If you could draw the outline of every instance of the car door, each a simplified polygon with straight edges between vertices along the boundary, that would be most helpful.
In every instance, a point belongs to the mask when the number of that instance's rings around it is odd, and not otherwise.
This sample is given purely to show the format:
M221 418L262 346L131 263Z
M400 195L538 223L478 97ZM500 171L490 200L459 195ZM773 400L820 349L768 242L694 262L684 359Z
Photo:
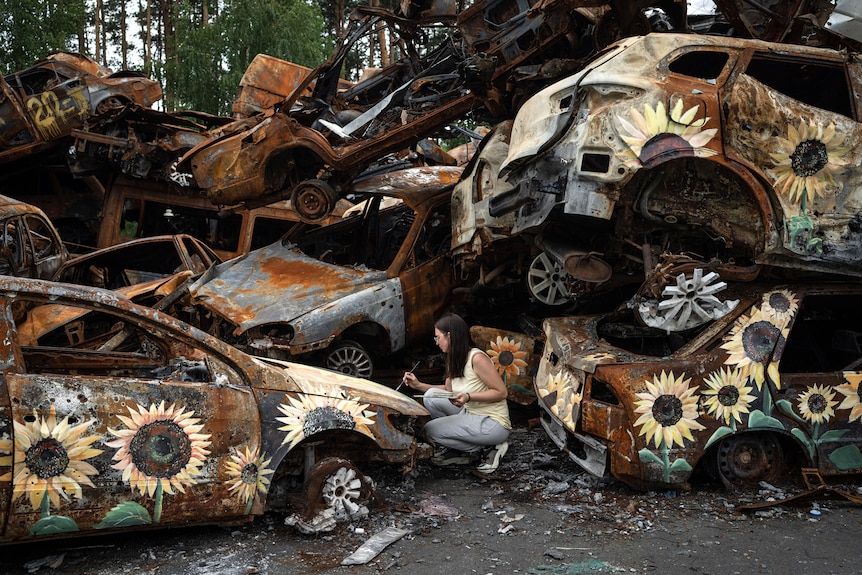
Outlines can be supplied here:
M260 449L260 427L256 400L239 372L210 349L180 342L183 334L141 323L138 317L88 305L73 334L62 327L23 347L18 332L10 331L15 368L5 371L5 381L12 404L11 414L16 458L14 472L5 478L14 484L6 538L13 540L35 535L159 524L188 524L240 519L250 512L257 490L243 488L241 454L250 455ZM27 301L19 294L15 301Z
M781 242L774 249L775 261L782 265L792 257L795 264L810 269L840 271L843 266L859 267L862 241L856 231L857 207L862 199L862 189L858 184L862 162L862 125L859 121L859 81L862 65L835 51L754 51L723 97L723 108L726 117L724 139L731 159L747 165L773 187L773 201L780 204L784 219Z
M401 252L408 254L406 259L396 258L396 261L404 261L403 267L398 275L401 281L405 313L405 338L408 343L415 342L423 337L432 335L434 322L448 305L454 283L454 271L450 253L451 237L451 219L449 202L421 211L412 227L421 228L417 234L411 233L407 235L406 242L415 237L413 243L404 243Z
M11 406L7 383L7 373L16 369L16 360L15 349L8 335L13 328L12 313L0 313L0 540L4 538L9 508L9 502L12 495L13 433Z
M790 424L790 432L806 455L813 461L823 476L858 473L862 470L862 397L859 390L862 377L862 294L852 292L796 294L785 290L787 301L792 303L789 309L796 312L783 350L779 350L781 359L779 363L780 387L772 391L776 399L772 412Z

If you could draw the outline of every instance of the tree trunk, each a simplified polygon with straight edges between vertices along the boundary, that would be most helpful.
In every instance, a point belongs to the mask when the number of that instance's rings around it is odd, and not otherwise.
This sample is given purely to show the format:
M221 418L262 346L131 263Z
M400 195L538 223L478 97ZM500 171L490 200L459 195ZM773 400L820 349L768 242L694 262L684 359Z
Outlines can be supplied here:
M94 21L94 59L95 59L105 65L105 60L103 56L102 26L103 16L103 9L102 0L96 0L94 8L93 23Z
M123 70L128 69L128 47L126 2L124 0L120 4L120 26L121 58L121 64Z

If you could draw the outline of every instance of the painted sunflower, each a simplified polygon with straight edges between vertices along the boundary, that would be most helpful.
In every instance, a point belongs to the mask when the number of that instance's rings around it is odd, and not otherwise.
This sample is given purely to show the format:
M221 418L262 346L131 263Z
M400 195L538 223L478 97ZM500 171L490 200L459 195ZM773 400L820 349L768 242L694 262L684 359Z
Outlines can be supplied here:
M708 413L718 420L724 419L726 425L730 425L731 419L741 423L741 415L749 412L749 406L757 397L750 394L754 387L747 386L748 378L741 375L740 370L727 368L716 371L710 374L705 380L707 388L700 393L706 397L705 403Z
M510 375L516 378L521 372L521 368L525 368L527 364L524 360L527 354L526 352L521 350L521 344L514 341L510 341L508 337L497 336L496 341L490 342L490 349L486 351L499 374L502 376Z
M827 422L834 414L834 406L838 403L834 398L835 394L833 390L826 386L816 384L809 387L806 392L799 396L798 401L799 411L803 418L810 422L817 424Z
M862 374L856 373L845 373L844 376L846 383L838 386L835 389L845 396L843 400L837 409L848 409L851 410L847 421L851 422L862 417L862 391L859 384L862 379Z
M665 373L663 370L660 376L654 375L652 381L645 381L647 392L635 394L640 399L634 403L638 406L634 412L641 414L634 426L643 426L639 435L645 435L648 443L652 439L657 449L663 443L669 448L676 444L684 448L684 438L694 441L691 430L701 430L706 428L696 421L698 414L698 399L695 395L696 388L689 387L690 379L684 379L684 374L675 379L673 372Z
M754 380L759 391L762 388L767 373L778 389L780 386L780 377L778 371L778 362L771 361L775 348L783 341L786 336L785 332L771 321L765 317L762 311L755 307L750 316L743 316L739 318L730 333L724 337L725 341L721 347L729 353L729 357L725 361L725 365L734 365L738 367L742 375Z
M286 424L278 429L287 433L281 445L288 444L290 449L305 438L328 429L341 429L356 430L370 436L368 426L374 423L374 412L365 411L368 406L349 397L342 390L337 397L306 393L295 396L288 396L288 403L282 403L277 407L286 417L277 417L276 420Z
M616 117L622 128L620 137L629 147L628 153L623 155L627 158L626 165L635 166L647 165L652 158L672 149L682 153L687 156L705 157L716 155L715 151L705 147L717 132L717 128L703 129L711 118L707 117L694 121L700 106L695 106L684 111L681 98L668 115L663 102L658 102L654 109L645 104L643 114L634 108L630 109L631 121L621 116Z
M542 400L548 407L551 412L563 421L571 424L571 411L570 406L580 404L582 397L581 393L576 393L577 386L572 386L570 376L566 373L562 371L557 374L549 374L546 383L544 387L538 386L538 394Z
M46 494L54 508L59 506L61 494L66 501L72 496L82 499L82 485L95 487L89 477L99 474L97 469L85 461L103 452L89 446L99 438L99 435L82 436L94 421L90 420L70 427L68 414L61 422L57 422L55 407L51 406L48 417L38 416L34 410L35 420L28 423L14 422L14 458L13 501L27 493L33 509L39 509ZM9 480L11 474L5 474L0 480ZM4 444L1 448L8 451Z
M267 476L275 472L268 467L272 459L265 459L265 455L258 447L252 452L247 445L244 450L238 450L230 455L230 460L226 462L227 473L230 479L227 483L229 487L229 491L234 492L241 502L251 504L256 491L263 493L267 492L270 480Z
M122 481L128 482L133 491L137 489L142 495L148 494L151 498L159 486L165 493L174 494L174 488L184 493L184 488L197 483L195 476L199 475L207 455L211 435L199 433L203 427L192 411L187 412L173 404L166 408L164 400L157 406L152 403L148 409L138 404L137 409L128 406L130 417L117 416L128 429L109 429L110 433L119 438L105 444L118 450L112 459L117 462L112 468L122 471Z
M776 174L775 188L793 202L811 202L818 196L825 196L827 188L836 186L834 176L842 171L847 164L843 158L849 149L841 147L844 137L836 132L834 124L830 123L826 128L802 121L798 128L792 125L788 126L788 138L777 138L781 152L770 154L776 163L774 170Z
M784 289L772 291L764 294L761 310L765 318L773 322L780 327L787 326L798 310L798 306L799 300L791 291Z

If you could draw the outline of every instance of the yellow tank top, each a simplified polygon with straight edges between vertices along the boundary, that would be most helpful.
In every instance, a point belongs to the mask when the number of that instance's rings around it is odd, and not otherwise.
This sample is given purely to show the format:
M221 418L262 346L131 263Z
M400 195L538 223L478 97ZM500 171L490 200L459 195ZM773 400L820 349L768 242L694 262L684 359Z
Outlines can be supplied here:
M468 354L463 376L451 380L452 389L453 393L468 393L472 395L489 389L476 373L472 365L475 354L485 352L474 347ZM507 429L511 429L507 399L492 402L476 401L469 401L465 406L468 413L483 416L489 416Z

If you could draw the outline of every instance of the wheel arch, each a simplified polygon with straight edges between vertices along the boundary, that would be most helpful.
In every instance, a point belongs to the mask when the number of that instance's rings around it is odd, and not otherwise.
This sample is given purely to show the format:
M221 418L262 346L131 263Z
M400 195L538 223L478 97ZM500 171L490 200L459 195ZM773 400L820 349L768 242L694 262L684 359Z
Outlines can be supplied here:
M710 182L722 186L711 190L728 194L737 189L755 207L760 227L757 231L760 236L752 247L756 259L779 245L781 225L779 205L772 189L761 176L744 165L721 156L702 158L679 152L674 152L662 156L660 160L644 166L624 185L621 194L621 201L628 202L645 220L660 223L660 218L649 211L648 202L660 184L670 182L682 186L691 182L685 182L685 177L695 173L698 182ZM667 189L667 197L689 205L700 205L710 198L678 198L679 190ZM715 200L716 205L723 203L727 206L731 205L723 196Z

